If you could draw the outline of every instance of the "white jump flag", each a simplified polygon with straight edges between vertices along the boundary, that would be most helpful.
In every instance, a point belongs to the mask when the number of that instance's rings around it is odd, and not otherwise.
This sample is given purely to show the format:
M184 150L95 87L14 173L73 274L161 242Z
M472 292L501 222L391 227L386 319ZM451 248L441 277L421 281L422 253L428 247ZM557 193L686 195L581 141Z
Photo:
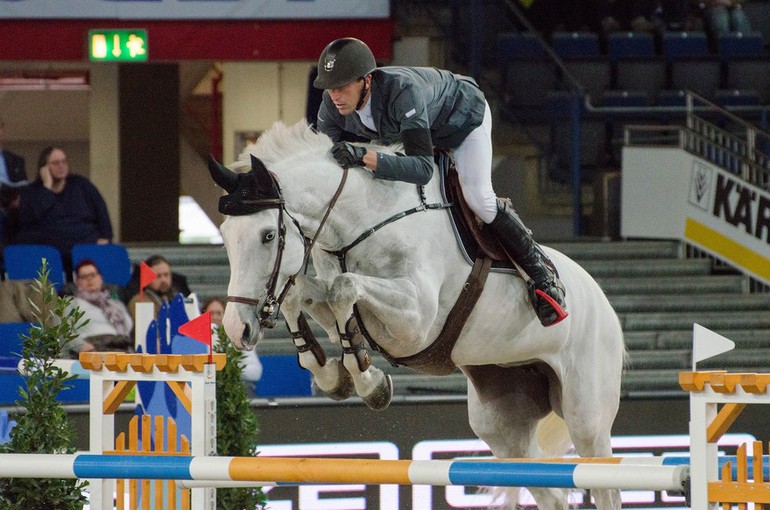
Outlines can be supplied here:
M697 362L716 356L734 349L736 344L732 341L694 322L693 331L693 371L695 371Z

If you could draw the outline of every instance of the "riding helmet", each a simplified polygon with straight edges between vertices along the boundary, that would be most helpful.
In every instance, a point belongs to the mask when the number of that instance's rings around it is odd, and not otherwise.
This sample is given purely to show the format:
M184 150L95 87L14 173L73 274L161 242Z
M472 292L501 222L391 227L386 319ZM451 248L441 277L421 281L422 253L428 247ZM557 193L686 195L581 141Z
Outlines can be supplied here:
M313 84L316 89L326 89L337 88L364 77L373 71L376 67L376 61L370 49L363 41L353 38L341 38L332 42L323 50L318 63L318 74Z

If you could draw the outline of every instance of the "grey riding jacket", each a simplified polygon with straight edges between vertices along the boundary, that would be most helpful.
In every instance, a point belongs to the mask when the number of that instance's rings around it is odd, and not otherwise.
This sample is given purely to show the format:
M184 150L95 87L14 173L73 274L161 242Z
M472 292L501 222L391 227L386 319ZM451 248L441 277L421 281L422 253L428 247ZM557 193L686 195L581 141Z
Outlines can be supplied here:
M426 184L432 176L433 162L433 147L455 148L476 128L481 125L484 116L486 103L483 93L472 78L434 68L420 67L391 67L377 68L372 73L371 96L371 111L377 131L372 131L362 123L358 114L342 116L334 105L327 91L323 93L323 101L318 114L317 128L335 141L342 140L342 132L346 131L384 145L400 142L404 145L405 157L379 153L375 177L421 184Z

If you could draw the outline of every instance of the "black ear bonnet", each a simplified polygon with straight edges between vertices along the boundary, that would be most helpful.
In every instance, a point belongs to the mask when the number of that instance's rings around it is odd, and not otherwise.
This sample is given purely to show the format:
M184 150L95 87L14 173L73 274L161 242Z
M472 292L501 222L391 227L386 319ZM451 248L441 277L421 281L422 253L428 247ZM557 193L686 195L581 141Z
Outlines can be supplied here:
M235 173L225 167L209 156L208 166L211 174L216 183L222 187L228 194L220 198L218 212L231 216L248 215L269 208L279 207L282 202L280 190L274 177L260 160L252 155L251 160L251 170L244 173Z

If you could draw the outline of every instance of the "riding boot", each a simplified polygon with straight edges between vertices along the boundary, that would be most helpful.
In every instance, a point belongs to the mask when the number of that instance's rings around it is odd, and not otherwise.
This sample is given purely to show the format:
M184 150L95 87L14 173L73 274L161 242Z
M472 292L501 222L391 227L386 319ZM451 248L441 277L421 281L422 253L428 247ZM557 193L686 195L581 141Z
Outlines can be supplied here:
M498 199L498 211L494 220L489 224L509 258L524 271L529 278L528 283L530 297L535 311L542 325L548 327L561 321L567 316L565 300L565 289L558 277L558 273L554 265L531 236L531 232L524 225L516 213L504 202Z

